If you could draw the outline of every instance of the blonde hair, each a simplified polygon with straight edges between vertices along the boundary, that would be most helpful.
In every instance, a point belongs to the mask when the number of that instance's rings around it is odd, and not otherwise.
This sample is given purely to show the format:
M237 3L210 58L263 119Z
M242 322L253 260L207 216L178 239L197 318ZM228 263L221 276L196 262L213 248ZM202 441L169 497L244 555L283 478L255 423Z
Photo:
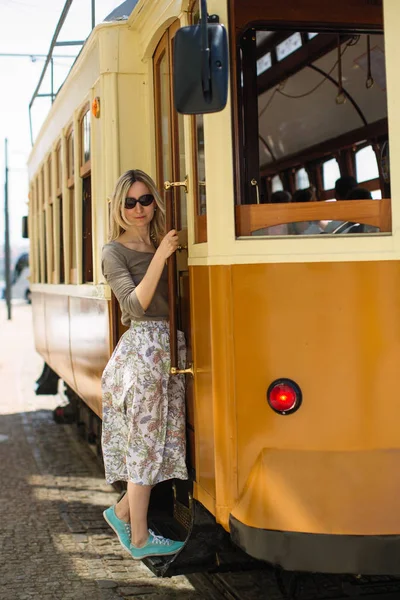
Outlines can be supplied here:
M150 192L154 197L157 207L150 225L150 237L157 246L165 234L165 207L164 202L156 187L156 185L150 176L140 170L136 169L127 171L121 175L117 181L111 198L110 215L109 241L117 239L121 233L129 228L130 224L125 215L125 199L132 184L138 181L146 185Z

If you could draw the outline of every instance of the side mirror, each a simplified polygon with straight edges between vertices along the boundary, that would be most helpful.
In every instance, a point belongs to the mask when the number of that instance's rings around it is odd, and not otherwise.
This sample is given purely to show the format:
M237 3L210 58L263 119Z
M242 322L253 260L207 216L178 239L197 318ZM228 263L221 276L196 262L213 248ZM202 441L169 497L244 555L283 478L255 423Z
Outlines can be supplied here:
M228 44L226 30L222 24L208 23L206 1L202 0L202 18L200 24L181 28L177 32L174 39L174 71L173 76L175 109L182 114L200 114L217 112L223 109L227 103L228 80Z
M29 238L28 231L28 218L27 216L23 216L22 219L22 237L25 238Z

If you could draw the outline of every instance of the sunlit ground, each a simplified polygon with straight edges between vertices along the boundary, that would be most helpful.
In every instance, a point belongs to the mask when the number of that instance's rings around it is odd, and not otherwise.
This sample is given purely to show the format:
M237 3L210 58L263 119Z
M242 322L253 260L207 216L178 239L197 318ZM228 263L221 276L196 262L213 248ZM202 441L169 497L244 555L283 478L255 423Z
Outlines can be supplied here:
M11 321L9 320L5 301L0 301L0 384L2 391L0 399L0 414L13 414L21 412L44 410L53 410L60 402L60 398L56 396L36 396L34 392L35 382L40 375L44 364L42 357L35 352L33 334L32 310L30 305L23 301L17 301L12 302L11 315Z

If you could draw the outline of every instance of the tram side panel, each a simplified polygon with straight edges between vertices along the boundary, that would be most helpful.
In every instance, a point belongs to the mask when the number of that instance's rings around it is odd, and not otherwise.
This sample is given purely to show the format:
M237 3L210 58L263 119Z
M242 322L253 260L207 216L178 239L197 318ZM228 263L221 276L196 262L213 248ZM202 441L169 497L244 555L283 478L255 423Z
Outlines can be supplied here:
M101 376L109 358L110 343L109 338L109 315L108 308L109 304L107 300L90 298L70 297L69 302L71 356L74 376L78 394L95 413L101 417L102 411L101 388Z
M398 363L400 354L400 315L397 304L400 282L398 266L395 261L341 263L238 265L232 267L233 287L234 349L238 468L237 479L238 497L232 511L234 517L248 526L260 529L325 534L372 536L400 534L400 525L396 504L400 491L400 480L394 476L400 466L400 441L398 433L400 406L396 399ZM272 411L267 402L267 389L272 382L281 377L290 378L300 386L304 397L301 407L292 415L282 416Z
M69 308L69 296L60 294L51 294L41 293L45 307L45 321L43 325L44 331L48 346L48 356L47 363L72 389L76 389L70 351L70 331Z
M35 345L36 350L43 358L46 363L49 364L49 356L46 336L45 317L45 294L37 292L32 292L32 309L33 325Z
M215 437L212 364L211 347L210 310L210 294L209 271L207 266L190 267L190 274L191 296L190 300L191 308L192 336L193 360L196 367L196 375L194 379L195 395L194 417L196 454L195 497L213 514L215 514L216 484L215 451Z
M34 330L36 349L45 361L79 396L97 415L101 417L101 376L110 355L109 326L109 303L106 299L83 298L57 294L49 294L33 292L32 299Z

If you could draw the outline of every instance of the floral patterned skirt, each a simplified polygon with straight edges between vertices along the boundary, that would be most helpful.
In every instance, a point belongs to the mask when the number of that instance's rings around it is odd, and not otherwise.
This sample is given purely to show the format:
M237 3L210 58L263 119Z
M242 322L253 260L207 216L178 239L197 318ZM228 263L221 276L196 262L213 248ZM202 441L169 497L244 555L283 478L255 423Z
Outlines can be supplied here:
M186 442L185 419L185 384L183 375L170 376L169 324L165 321L132 321L130 329L123 334L104 371L102 381L103 415L102 446L107 482L126 481L146 485L153 485L171 478L188 479L185 457ZM178 332L178 344L179 366L184 368L186 357L185 339L182 332Z

